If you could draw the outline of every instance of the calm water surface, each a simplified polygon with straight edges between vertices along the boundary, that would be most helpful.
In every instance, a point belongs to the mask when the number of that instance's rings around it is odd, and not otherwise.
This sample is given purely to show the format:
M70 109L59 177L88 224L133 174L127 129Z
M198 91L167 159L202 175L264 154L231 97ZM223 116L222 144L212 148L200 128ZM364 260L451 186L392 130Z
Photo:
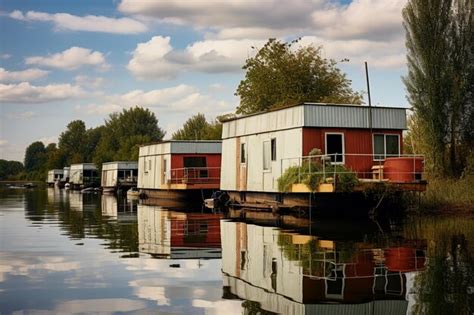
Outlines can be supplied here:
M471 314L474 309L474 220L466 218L435 218L374 221L318 221L311 223L304 219L247 214L246 218L232 219L201 211L170 211L160 207L143 205L134 200L117 199L113 196L79 193L50 189L25 190L0 189L0 314L99 313L226 314L444 314Z

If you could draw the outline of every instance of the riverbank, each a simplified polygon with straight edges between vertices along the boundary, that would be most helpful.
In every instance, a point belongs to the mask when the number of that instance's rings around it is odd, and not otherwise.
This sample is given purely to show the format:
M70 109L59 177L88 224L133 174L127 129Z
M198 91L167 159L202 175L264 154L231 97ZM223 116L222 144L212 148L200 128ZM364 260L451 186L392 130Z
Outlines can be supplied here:
M466 215L474 215L474 195L473 191L474 183L474 174L461 179L430 179L425 193L421 194L421 196L412 196L412 198L419 198L419 200L413 200L412 203L417 205L411 212L418 214L451 215L455 215L459 214Z

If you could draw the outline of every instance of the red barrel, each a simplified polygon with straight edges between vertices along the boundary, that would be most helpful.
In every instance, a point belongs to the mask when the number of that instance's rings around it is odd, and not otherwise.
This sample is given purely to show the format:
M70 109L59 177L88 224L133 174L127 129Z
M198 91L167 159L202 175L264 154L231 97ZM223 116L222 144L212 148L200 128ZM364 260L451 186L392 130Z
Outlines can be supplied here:
M392 158L386 158L384 164L384 178L392 182L412 182L417 180L421 180L421 175L423 171L423 157L394 157Z

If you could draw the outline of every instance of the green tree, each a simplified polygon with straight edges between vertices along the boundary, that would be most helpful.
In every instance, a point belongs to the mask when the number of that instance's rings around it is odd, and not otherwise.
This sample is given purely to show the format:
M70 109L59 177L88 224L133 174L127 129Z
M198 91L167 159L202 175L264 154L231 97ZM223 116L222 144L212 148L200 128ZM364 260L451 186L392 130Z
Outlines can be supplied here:
M47 166L47 170L54 169L58 169L63 168L66 164L66 157L63 151L62 151L58 149L56 144L54 143L50 143L46 148L47 161L46 166Z
M0 159L0 180L4 180L8 178L16 176L24 170L23 164L21 162L15 161L9 161L2 159Z
M102 134L96 148L93 160L100 169L102 163L117 160L137 160L138 156L138 147L142 144L159 141L164 137L165 133L158 125L158 120L154 114L149 110L137 106L129 109L125 109L120 113L114 113L109 116L101 133Z
M67 127L66 131L62 132L59 138L59 149L64 153L67 166L68 165L78 163L87 162L86 159L87 155L86 148L87 144L86 129L85 123L81 120L76 120L69 123Z
M408 74L404 79L408 94L408 100L413 107L416 124L411 128L418 128L416 132L423 135L424 148L431 168L432 175L460 175L465 165L465 158L472 150L474 130L474 31L473 18L474 0L411 0L404 9L403 14L406 37Z
M222 124L217 121L213 123L207 121L204 114L198 113L190 118L184 123L183 127L174 133L173 132L172 138L175 140L220 140L222 132Z
M36 141L31 144L26 148L24 162L25 171L29 172L38 171L44 168L47 160L47 156L46 149L44 145L41 141Z
M237 114L248 114L296 103L305 102L323 102L359 104L362 102L362 95L352 90L351 83L336 65L336 61L326 59L321 56L321 48L310 46L302 47L295 49L291 46L298 41L286 43L270 38L267 43L260 49L254 57L247 59L243 68L246 72L245 79L240 82L235 94L240 97L240 104L237 108Z

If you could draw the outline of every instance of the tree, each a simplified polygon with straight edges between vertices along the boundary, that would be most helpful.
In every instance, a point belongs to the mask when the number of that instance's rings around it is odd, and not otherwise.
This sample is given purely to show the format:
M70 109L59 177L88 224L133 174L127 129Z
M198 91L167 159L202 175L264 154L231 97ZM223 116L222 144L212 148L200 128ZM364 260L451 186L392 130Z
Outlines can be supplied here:
M159 141L164 137L165 133L158 125L158 120L154 114L149 110L137 106L130 109L125 109L120 113L112 113L105 122L103 129L95 151L93 160L100 169L103 162L118 160L138 160L138 147L142 144Z
M218 122L211 123L207 121L204 114L198 113L190 118L184 123L183 127L174 133L173 132L172 138L175 140L220 140L222 132L222 124Z
M408 94L408 99L414 110L414 116L417 124L411 127L418 129L417 133L422 133L426 151L419 153L426 153L432 175L460 175L465 164L465 158L472 150L474 130L474 23L473 17L474 5L474 0L411 0L404 9L403 14L406 37L408 74L404 79Z
M16 175L20 173L24 170L23 164L21 162L15 161L9 161L2 159L0 159L0 180L4 180L8 178Z
M59 140L59 148L65 155L66 164L68 165L76 163L81 163L86 162L87 152L86 153L87 148L86 129L85 123L81 120L77 120L70 122L67 126L67 130L61 133Z
M45 164L47 160L47 156L46 149L44 145L41 141L36 141L29 145L25 151L24 166L26 171L29 172L38 171L44 168Z
M352 90L351 81L347 79L345 74L338 69L335 61L326 59L321 56L321 48L316 48L312 46L301 47L297 49L291 46L297 42L285 43L271 38L257 53L254 57L247 59L243 68L246 72L245 79L241 81L234 95L240 96L240 104L237 108L237 114L248 114L267 110L273 108L306 101L311 102L323 102L359 104L362 102L362 95Z

